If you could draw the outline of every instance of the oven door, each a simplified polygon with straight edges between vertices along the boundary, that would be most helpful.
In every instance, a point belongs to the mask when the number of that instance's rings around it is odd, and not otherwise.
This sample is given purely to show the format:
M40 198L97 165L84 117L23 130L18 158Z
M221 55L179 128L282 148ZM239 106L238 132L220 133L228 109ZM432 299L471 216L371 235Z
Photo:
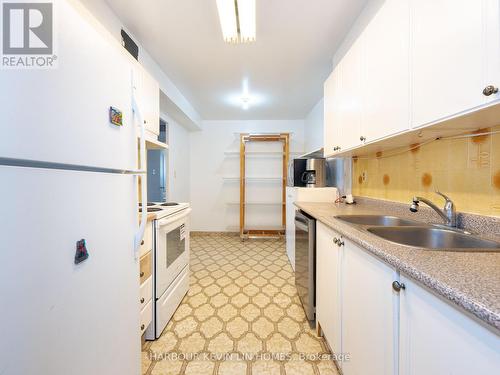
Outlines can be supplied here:
M166 218L162 219L156 221L156 240L155 255L156 299L160 298L167 289L188 263L189 259L189 214L192 210L189 208Z

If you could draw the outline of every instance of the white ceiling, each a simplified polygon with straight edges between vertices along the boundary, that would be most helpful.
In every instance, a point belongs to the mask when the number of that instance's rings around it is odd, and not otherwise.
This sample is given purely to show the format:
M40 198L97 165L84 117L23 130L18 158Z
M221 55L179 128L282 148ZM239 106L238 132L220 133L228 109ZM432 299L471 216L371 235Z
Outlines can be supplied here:
M303 119L322 96L324 81L331 71L333 55L367 0L257 0L257 42L252 44L232 45L223 42L215 0L106 0L127 28L158 63L205 120L277 119ZM254 101L246 111L237 105L242 88L244 78L248 81L249 92Z

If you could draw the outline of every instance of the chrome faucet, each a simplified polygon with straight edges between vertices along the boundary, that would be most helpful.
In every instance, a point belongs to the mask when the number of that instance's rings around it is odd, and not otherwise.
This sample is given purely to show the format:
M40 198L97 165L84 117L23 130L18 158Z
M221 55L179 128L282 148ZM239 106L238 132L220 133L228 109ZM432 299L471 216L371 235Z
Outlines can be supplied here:
M457 226L455 205L449 197L438 191L434 192L441 196L446 200L445 205L442 210L433 203L427 199L422 197L417 196L413 198L413 201L410 207L410 211L414 212L418 212L419 207L419 203L422 202L426 204L437 212L445 222L445 225L451 227L455 227Z

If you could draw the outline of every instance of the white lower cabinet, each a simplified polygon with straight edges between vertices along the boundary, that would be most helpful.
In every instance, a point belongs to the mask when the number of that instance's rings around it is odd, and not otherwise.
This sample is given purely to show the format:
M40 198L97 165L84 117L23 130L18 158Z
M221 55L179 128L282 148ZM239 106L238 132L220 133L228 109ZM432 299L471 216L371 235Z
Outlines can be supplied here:
M342 259L342 351L351 358L343 363L342 368L344 375L364 375L369 374L392 375L397 373L395 366L397 362L396 346L397 328L397 312L398 294L392 290L392 283L396 277L396 272L391 268L351 242L344 239L345 244Z
M498 374L500 370L500 337L464 313L455 308L422 286L403 276L401 280L405 285L405 290L401 292L400 309L400 375L439 375L446 374L461 375L476 374L487 375Z
M343 247L338 245L334 240L342 237L318 221L317 223L317 234L316 245L317 249L316 290L316 316L317 322L321 327L324 336L330 347L334 353L338 354L342 353L341 336L341 280L340 273L341 259Z
M396 270L352 242L343 238L333 230L318 221L317 226L316 292L316 316L326 340L335 354L342 354L350 359L338 362L344 375L466 375L470 374L491 375L500 373L500 335L418 283L398 274ZM393 281L398 281L405 286L398 292L392 288Z

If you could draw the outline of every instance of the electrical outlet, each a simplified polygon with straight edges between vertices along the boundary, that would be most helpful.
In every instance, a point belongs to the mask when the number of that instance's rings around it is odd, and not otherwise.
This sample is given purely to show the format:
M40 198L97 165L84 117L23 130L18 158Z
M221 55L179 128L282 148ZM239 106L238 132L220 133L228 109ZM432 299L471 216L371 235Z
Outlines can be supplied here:
M368 175L367 171L363 171L361 177L362 175L362 181L365 182L367 180L368 176Z

